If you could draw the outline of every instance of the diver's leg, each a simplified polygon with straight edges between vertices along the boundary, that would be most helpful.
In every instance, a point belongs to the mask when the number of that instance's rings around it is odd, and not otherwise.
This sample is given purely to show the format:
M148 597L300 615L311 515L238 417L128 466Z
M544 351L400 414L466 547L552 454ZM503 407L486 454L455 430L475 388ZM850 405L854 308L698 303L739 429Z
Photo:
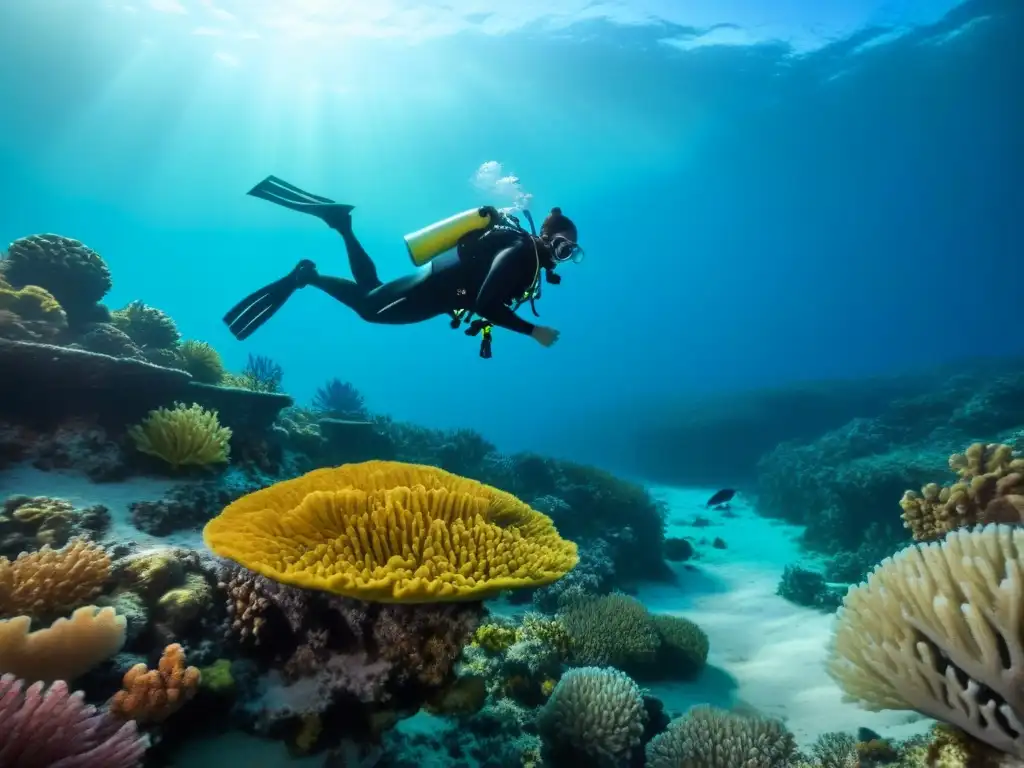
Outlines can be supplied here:
M355 281L363 291L367 293L381 286L382 282L379 277L374 263L354 234L352 225L350 212L338 212L327 223L341 235L345 243L351 271Z
M318 274L308 282L352 309L367 322L383 324L413 324L441 315L449 310L450 300L435 281L431 281L430 270L422 270L381 285L370 292L363 291L360 285L350 280Z

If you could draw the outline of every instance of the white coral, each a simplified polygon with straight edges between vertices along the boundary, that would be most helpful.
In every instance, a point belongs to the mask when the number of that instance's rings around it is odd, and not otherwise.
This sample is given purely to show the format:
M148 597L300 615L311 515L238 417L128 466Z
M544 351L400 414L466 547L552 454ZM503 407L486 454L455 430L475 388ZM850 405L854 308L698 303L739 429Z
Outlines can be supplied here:
M999 750L1024 759L1024 579L1024 528L991 524L982 528L953 531L942 542L912 545L877 565L864 584L851 588L837 617L828 669L847 696L869 710L910 709L957 726Z
M627 760L634 749L640 745L646 719L642 691L630 677L618 670L610 668L584 667L568 671L560 680L539 715L538 726L546 745L555 751L572 753L574 759L584 757L594 761L596 766L619 766Z

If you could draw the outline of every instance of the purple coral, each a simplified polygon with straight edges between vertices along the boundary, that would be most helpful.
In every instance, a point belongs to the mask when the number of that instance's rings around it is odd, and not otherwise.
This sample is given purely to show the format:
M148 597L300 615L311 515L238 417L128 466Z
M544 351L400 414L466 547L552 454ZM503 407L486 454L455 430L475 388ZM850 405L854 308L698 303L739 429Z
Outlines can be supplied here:
M65 681L56 681L47 689L40 681L24 689L24 682L11 675L0 676L0 764L6 768L134 768L140 765L148 744L147 738L139 735L134 720L125 723L84 703L82 691L71 693Z

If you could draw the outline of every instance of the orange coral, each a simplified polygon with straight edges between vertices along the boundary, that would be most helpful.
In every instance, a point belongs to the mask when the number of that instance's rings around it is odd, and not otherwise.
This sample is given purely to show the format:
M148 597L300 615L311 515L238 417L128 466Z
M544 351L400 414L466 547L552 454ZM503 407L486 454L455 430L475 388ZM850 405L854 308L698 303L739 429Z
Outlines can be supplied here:
M47 546L34 553L22 553L13 562L0 556L0 616L22 615L37 616L49 616L66 614L92 600L100 591L110 575L111 560L102 547L82 539L74 538L63 549L54 550Z
M925 486L919 494L908 490L900 502L903 512L904 526L910 529L916 541L936 540L953 529L988 523L1008 523L1017 524L1024 521L1024 459L1015 457L1009 445L974 443L962 454L953 454L949 460L949 467L959 475L960 481L949 487L941 487L934 483Z
M162 722L179 710L197 691L201 676L198 668L185 666L185 656L181 644L172 644L166 647L156 670L149 670L145 664L137 664L124 674L122 691L115 694L110 703L110 711L125 719L130 719L142 723Z

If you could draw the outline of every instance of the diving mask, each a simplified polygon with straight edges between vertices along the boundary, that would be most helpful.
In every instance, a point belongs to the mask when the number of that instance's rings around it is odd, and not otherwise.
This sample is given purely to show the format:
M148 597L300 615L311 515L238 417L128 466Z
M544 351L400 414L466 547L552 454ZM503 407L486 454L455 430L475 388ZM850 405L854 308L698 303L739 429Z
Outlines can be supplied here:
M553 260L557 263L563 263L570 260L578 264L583 260L585 253L583 249L575 242L561 234L557 234L550 237L551 252Z

